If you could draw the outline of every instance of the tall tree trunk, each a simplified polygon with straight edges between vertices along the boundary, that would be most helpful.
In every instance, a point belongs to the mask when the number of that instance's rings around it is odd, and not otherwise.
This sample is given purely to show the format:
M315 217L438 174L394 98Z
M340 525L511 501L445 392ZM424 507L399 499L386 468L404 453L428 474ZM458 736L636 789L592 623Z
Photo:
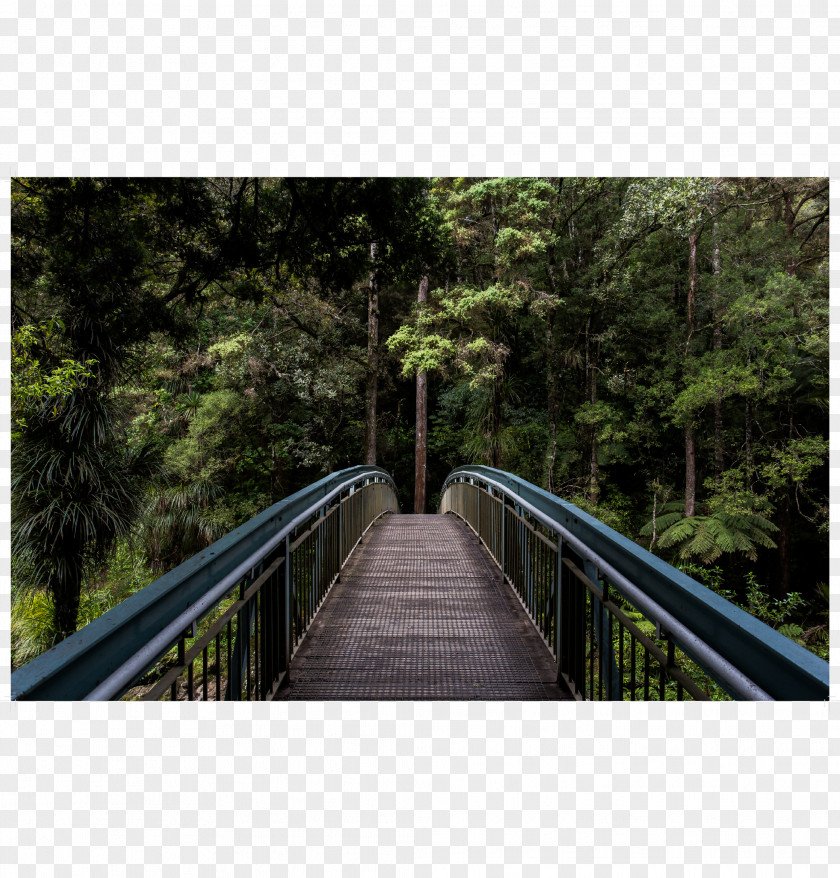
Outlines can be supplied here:
M695 514L696 480L696 466L695 443L693 425L690 418L685 426L685 468L686 472L685 503L685 515L692 518ZM686 345L686 356L689 356L689 345L694 331L697 273L697 243L701 232L697 231L690 234L689 239L689 275L687 308L688 334Z
M716 185L713 193L712 210L715 215L713 223L713 238L712 261L714 278L713 305L713 350L719 353L722 349L722 317L720 301L720 283L721 267L719 226L717 218L719 207L719 191ZM715 478L716 488L721 489L724 464L722 387L717 386L714 407Z
M557 445L558 392L557 385L557 374L554 356L554 331L555 313L553 310L546 322L546 351L547 373L547 403L549 419L549 448L546 463L546 474L544 482L547 490L552 494L554 489L553 478Z
M696 287L697 279L697 249L700 232L697 231L690 234L689 239L689 280L687 300L687 319L689 330L689 336L689 342L694 332L695 320Z
M421 514L425 512L426 504L426 486L427 482L426 473L427 449L427 376L424 369L417 372L416 383L416 425L414 513ZM429 278L427 273L421 280L418 291L418 312L420 315L428 297Z
M776 584L776 597L783 598L789 592L791 575L790 570L791 554L790 550L791 534L791 499L792 481L789 476L778 506L778 523L779 531L777 537L779 573ZM784 193L784 218L787 236L792 242L794 231L793 193L786 189ZM793 441L794 435L792 405L788 400L787 409L789 442ZM796 256L792 253L786 265L786 271L789 276L794 276L796 269L795 262ZM793 317L798 316L795 303L792 310Z
M790 568L791 562L792 495L793 485L791 478L789 477L781 495L778 505L778 524L779 530L776 540L778 548L778 577L776 583L776 597L781 598L787 595L790 589L791 572ZM792 406L789 401L787 406L788 422L788 440L792 443L794 439L794 428Z
M685 427L685 480L686 484L685 489L685 516L694 518L695 512L696 480L695 442L692 423L688 422Z
M747 476L747 487L752 493L753 471L754 465L752 435L752 416L751 403L748 398L745 402L745 452Z
M365 462L369 465L376 465L377 439L377 404L379 356L378 329L379 312L378 307L378 291L376 273L377 243L373 242L370 249L371 265L368 298L368 345L367 360L368 364L366 390L366 417Z
M76 632L82 584L82 575L71 557L65 567L72 570L72 574L64 578L56 576L50 577L49 588L53 601L53 623L57 642L70 636Z
M499 375L494 381L493 388L491 406L490 440L491 466L497 469L501 469L501 408L503 388L503 376Z
M778 548L778 576L775 583L775 598L783 598L789 593L791 576L790 571L791 515L790 490L786 488L778 506L778 523L779 531L776 537Z
M590 335L591 317L587 319L586 338L586 362L585 391L586 397L593 406L597 400L596 365L597 355L591 354L591 339ZM593 425L590 436L589 487L589 499L592 504L597 504L599 495L598 480L597 449L597 435L595 426Z
M787 237L792 241L794 236L794 224L795 216L793 206L793 193L787 189L784 194L784 217ZM786 266L786 272L790 277L796 274L796 256L792 251Z
M590 501L593 505L597 504L599 497L598 470L597 453L598 449L596 428L593 426L590 448ZM590 401L594 407L597 400L597 364L593 361L590 365Z

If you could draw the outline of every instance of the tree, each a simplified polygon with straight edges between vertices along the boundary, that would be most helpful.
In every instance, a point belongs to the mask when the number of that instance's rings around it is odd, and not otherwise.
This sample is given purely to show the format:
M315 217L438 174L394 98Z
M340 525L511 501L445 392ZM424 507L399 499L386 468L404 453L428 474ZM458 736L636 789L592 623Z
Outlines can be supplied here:
M426 467L427 453L427 427L428 415L427 406L428 402L427 375L426 371L421 369L417 371L416 384L416 396L415 419L416 428L415 449L415 469L414 510L415 514L425 513L427 477ZM427 272L420 282L417 299L418 312L422 310L428 299L429 276Z
M377 403L379 360L379 314L378 291L376 272L377 243L373 242L370 246L371 264L368 299L368 337L366 395L365 462L370 465L376 465L377 425Z
M12 542L19 569L26 569L28 586L46 588L52 596L57 631L62 638L74 632L83 578L130 529L142 505L146 481L152 470L151 448L126 444L122 406L113 393L134 343L147 335L162 317L161 304L148 280L146 243L153 234L154 221L144 185L125 180L15 181L13 200L13 239L17 259L13 279L13 313L19 322L29 310L52 313L63 328L64 361L79 364L88 376L69 393L47 396L27 419L12 449ZM44 349L46 368L53 370L62 352Z
M13 376L15 540L32 537L29 567L66 547L64 567L80 570L82 587L110 545L135 537L163 569L287 494L334 469L374 458L396 474L402 502L422 512L450 467L477 459L540 483L635 538L646 523L657 522L653 550L719 564L728 580L742 583L749 563L782 594L794 577L822 582L827 522L828 286L827 181L816 179L275 179L239 178L170 180L16 180L13 184ZM122 526L103 525L100 549L92 533L96 496L75 497L72 475L78 465L125 514ZM122 473L121 484L142 488L132 472L150 471L152 447L166 478L155 479L139 506L115 495L109 472ZM89 530L63 531L45 515L84 499ZM16 560L15 585L36 581ZM662 504L684 493L679 511Z

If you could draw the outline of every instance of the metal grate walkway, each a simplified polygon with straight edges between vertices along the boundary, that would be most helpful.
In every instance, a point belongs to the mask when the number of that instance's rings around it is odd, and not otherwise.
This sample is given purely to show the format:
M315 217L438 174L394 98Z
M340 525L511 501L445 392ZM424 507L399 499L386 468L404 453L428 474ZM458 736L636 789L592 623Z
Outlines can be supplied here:
M556 667L549 652L509 586L500 583L500 573L474 535L464 525L449 515L389 515L365 535L325 600L292 662L289 686L282 697L297 700L429 700L558 700L572 697L555 683Z

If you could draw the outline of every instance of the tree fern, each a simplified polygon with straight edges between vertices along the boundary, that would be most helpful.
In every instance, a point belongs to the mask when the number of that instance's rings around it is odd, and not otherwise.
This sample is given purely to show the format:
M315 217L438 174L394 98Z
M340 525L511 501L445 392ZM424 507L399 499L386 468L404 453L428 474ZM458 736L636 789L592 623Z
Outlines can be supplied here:
M662 506L662 515L656 517L655 526L658 535L656 545L663 549L675 548L681 560L697 559L704 564L711 563L725 554L735 553L742 554L752 560L757 560L757 547L775 548L776 544L769 534L779 529L771 522L757 513L717 511L707 515L684 516L681 501L673 501ZM646 537L654 532L654 521L642 527L641 534Z

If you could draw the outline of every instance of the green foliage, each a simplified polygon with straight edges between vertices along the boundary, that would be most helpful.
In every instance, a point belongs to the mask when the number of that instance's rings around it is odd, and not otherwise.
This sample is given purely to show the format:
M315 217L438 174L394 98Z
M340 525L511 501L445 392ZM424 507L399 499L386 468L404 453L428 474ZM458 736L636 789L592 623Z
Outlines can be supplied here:
M173 568L198 552L223 535L224 531L218 522L212 520L209 509L212 502L219 499L222 493L218 486L206 481L198 480L159 490L147 511L142 532L145 550L151 568L159 575Z
M142 559L123 541L118 546L110 562L81 594L78 611L77 627L82 628L125 599L150 583L155 576ZM11 651L13 668L19 667L52 647L61 639L59 630L56 625L56 610L50 594L42 590L23 590L13 596L11 608Z
M783 445L770 449L770 459L760 470L763 480L770 488L778 488L788 483L801 484L806 481L811 474L826 463L829 450L829 444L827 438L816 436L809 436L791 440Z
M718 559L726 553L740 553L755 561L758 547L774 548L775 544L769 534L779 530L774 524L761 515L744 511L736 513L718 510L708 515L685 516L680 502L669 502L662 507L663 514L656 518L656 527L659 534L656 544L660 549L677 548L678 557L682 560L697 558L702 564L708 564ZM653 534L654 524L651 520L639 531L643 537Z
M634 520L634 510L631 498L623 494L613 486L607 486L602 497L598 503L594 503L583 493L574 495L569 498L573 504L626 537L631 538L635 530Z
M726 588L724 571L719 567L711 567L689 562L680 562L677 568L749 613L824 659L828 660L827 598L828 586L823 582L816 587L816 601L808 602L800 592L791 592L780 598L772 597L765 586L759 583L754 572L750 571L743 578L744 587L736 589ZM824 607L824 616L820 615L821 602Z
M76 394L54 417L48 412L30 421L12 450L12 550L28 578L17 585L24 590L49 589L57 613L56 627L66 634L73 630L84 576L104 561L119 538L128 536L137 518L156 463L151 444L126 445L112 401Z
M726 591L724 586L725 576L721 566L714 566L704 565L689 561L681 561L676 565L677 569L719 594L732 601L734 592Z
M764 587L758 583L755 574L751 572L746 575L747 584L744 608L753 615L772 627L776 628L796 610L805 604L799 592L792 592L780 599L770 597Z
M166 451L164 462L167 469L179 479L198 478L207 483L219 477L220 473L235 466L239 455L235 440L247 410L247 401L233 390L225 389L203 394L188 425L186 437L172 444Z
M745 589L737 591L724 587L724 574L720 567L710 567L682 561L678 566L680 570L765 623L787 635L792 636L789 632L798 627L793 622L782 626L782 623L806 604L799 592L792 592L781 599L775 599L769 595L765 586L759 583L754 572L750 571L744 577Z
M93 377L92 367L96 365L96 360L91 358L82 363L67 357L62 358L59 365L46 369L35 355L35 348L40 345L47 349L60 347L63 325L59 319L53 318L35 325L31 324L20 326L12 335L11 394L12 424L19 429L13 433L13 438L19 438L21 429L26 427L26 420L45 405L49 406L53 415L57 415L59 409L75 391L83 387L87 381Z
M631 181L624 196L624 208L621 219L617 225L618 234L625 239L639 234L651 226L660 224L679 234L685 235L694 229L711 198L714 182L707 178L645 178Z
M395 331L385 342L391 352L404 352L401 362L401 373L403 377L410 377L421 371L432 373L439 371L443 372L450 363L454 361L457 351L456 342L433 333L429 334L421 333L416 325L405 324Z
M695 431L697 515L687 520L678 505L664 508L657 493L656 550L683 563L710 562L722 573L718 587L742 598L745 558L772 581L773 600L784 600L781 558L809 598L788 621L814 649L826 630L811 584L825 579L829 506L826 484L829 341L827 183L809 178L677 179L582 179L554 177L422 179L28 179L12 183L13 449L14 586L51 587L72 610L74 589L88 590L109 551L130 533L165 567L328 471L360 462L363 447L370 243L377 241L381 349L378 404L380 461L399 476L404 509L413 479L414 375L425 370L429 380L428 490L431 497L450 468L473 459L501 466L572 500L627 535L652 534L649 484L665 485L672 499L685 485L685 424ZM688 324L688 235L698 236L692 329ZM429 274L429 300L417 308L417 283Z
M751 397L759 387L759 378L753 365L732 364L718 364L713 357L708 357L700 366L695 373L688 376L683 390L677 395L672 407L673 416L675 423L684 424L705 408L714 404L719 397L723 400L736 396Z
M800 625L793 623L790 623L779 626L778 631L796 642L800 645L805 646L805 642L802 637L804 632Z

